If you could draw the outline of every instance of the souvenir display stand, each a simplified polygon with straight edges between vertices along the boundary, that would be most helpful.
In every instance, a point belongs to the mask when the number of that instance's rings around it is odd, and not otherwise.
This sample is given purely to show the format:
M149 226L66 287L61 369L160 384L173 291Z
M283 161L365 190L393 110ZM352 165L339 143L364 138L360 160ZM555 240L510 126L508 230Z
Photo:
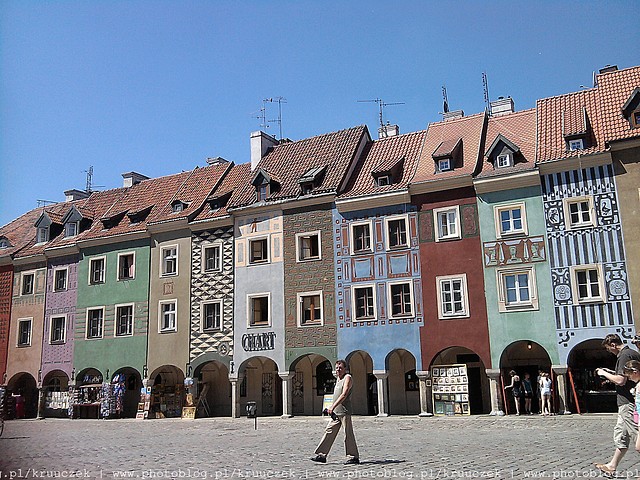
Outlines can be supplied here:
M432 391L433 406L435 415L470 415L469 390L468 383L467 368L465 364L454 364L452 365L441 365L431 367Z
M183 405L184 387L181 385L167 385L159 384L153 386L151 396L151 403L149 416L152 418L166 418L181 417Z
M74 393L72 418L100 418L100 414L102 403L102 390L103 386L101 383L76 386Z

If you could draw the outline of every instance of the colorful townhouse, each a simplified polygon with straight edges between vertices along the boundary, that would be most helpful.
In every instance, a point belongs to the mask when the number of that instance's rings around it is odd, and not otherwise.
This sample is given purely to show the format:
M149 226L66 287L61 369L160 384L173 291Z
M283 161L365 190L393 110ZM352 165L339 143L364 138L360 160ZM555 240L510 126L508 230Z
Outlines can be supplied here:
M500 377L491 362L478 208L472 178L479 171L484 153L484 140L487 118L485 113L465 117L461 110L447 113L443 121L430 124L416 173L410 183L411 201L418 211L420 251L424 313L424 324L421 328L421 342L422 368L430 371L431 391L426 394L433 402L433 414L456 414L488 413L495 408L490 393L489 381L498 383ZM498 387L492 383L491 391Z
M527 372L535 385L539 370L550 371L552 365L559 365L547 248L544 211L542 203L540 177L535 163L536 111L532 109L514 113L512 98L504 98L492 102L488 121L482 169L474 179L480 223L486 302L493 374L501 372L501 384L494 385L497 389L492 392L492 413L502 413L503 382L510 383L509 370L515 370L523 380ZM511 394L507 396L509 413L515 412ZM533 395L533 411L538 412L537 395Z
M426 131L398 135L396 126L382 130L383 138L367 143L363 161L359 164L349 188L339 195L334 213L335 271L335 305L338 333L338 355L348 360L355 383L353 396L355 413L379 415L427 413L426 392L418 377L422 372L420 329L424 324L423 298L418 235L418 213L409 196L409 183L416 169L425 140Z
M542 196L544 204L558 348L559 365L553 369L558 375L558 393L567 401L579 398L569 408L581 411L592 411L615 407L614 395L595 391L599 382L593 371L605 361L613 363L615 359L602 353L601 339L609 333L617 333L627 342L635 333L621 222L621 213L611 152L605 141L604 126L607 120L603 117L599 89L595 88L539 100L537 104L537 161L542 179Z

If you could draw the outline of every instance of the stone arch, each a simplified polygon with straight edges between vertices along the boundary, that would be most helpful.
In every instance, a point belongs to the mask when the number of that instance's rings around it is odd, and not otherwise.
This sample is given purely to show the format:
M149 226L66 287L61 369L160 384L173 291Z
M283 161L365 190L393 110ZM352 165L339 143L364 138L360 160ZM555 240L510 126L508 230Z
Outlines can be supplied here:
M292 399L292 411L293 415L321 415L324 396L332 394L335 383L335 378L333 374L333 366L330 360L324 356L313 353L309 353L298 357L291 363L290 370L293 375L291 391Z
M198 362L196 367L193 370L193 376L196 381L196 393L197 409L196 414L198 417L205 416L214 417L227 416L231 416L231 384L229 380L229 370L226 364L218 360L211 359L205 362ZM201 400L201 395L204 395Z
M149 418L171 418L180 417L184 406L185 394L184 382L185 376L181 368L173 365L163 365L158 367L149 375L148 384L151 388L151 403L149 411Z
M7 394L12 397L14 406L13 411L9 414L14 418L35 418L37 415L38 402L39 394L35 378L30 373L24 372L19 372L12 376L7 383Z
M348 354L345 359L347 363L354 382L352 389L351 400L354 414L359 415L374 415L378 413L377 408L377 384L375 376L373 374L373 358L365 351L359 349Z
M251 401L256 402L257 410L258 415L263 416L279 415L283 413L282 381L279 375L278 366L274 360L270 358L262 356L253 356L243 361L238 369L238 373L240 378L239 395L240 411L245 415L246 409L246 402Z
M385 365L388 375L387 379L388 391L388 400L389 414L404 415L416 415L420 413L419 381L416 372L416 359L412 353L407 350L399 348L389 352L385 359Z

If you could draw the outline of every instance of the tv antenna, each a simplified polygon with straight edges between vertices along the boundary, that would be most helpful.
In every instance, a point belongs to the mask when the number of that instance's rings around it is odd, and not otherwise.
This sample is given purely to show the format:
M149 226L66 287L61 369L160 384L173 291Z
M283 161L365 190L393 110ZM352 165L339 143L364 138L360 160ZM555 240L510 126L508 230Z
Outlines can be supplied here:
M281 96L273 97L262 99L262 106L260 109L258 114L253 118L257 118L261 120L260 127L265 129L269 128L271 123L277 123L279 128L279 138L282 139L283 138L282 129L282 104L288 102L285 98ZM267 119L266 111L267 103L278 103L278 117L275 119Z
M449 107L447 93L446 86L444 85L442 86L443 104L443 113L448 113L449 111Z
M482 72L483 89L484 93L485 109L486 112L490 112L490 104L488 88L488 82L486 72Z
M101 185L94 185L93 182L93 166L90 166L88 170L82 171L87 174L86 175L86 183L85 192L88 193L92 193L95 186L96 187L105 187Z
M367 102L368 103L378 103L379 107L379 118L380 128L384 131L383 108L387 106L396 105L402 105L406 102L396 102L388 103L379 98L375 99L367 100L358 100L358 102L363 103Z

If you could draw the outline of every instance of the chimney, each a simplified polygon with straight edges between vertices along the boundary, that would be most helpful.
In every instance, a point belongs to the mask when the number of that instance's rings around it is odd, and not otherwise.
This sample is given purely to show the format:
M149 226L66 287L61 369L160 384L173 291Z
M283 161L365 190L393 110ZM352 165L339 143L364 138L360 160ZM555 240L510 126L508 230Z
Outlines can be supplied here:
M611 72L619 70L618 69L617 65L607 65L598 71L601 74Z
M399 126L397 125L392 125L388 123L386 125L382 126L378 129L379 139L395 136L399 135Z
M125 187L130 187L139 183L144 180L150 179L146 176L133 171L131 172L123 173L122 176L124 180L122 185Z
M90 196L90 192L88 192L76 189L69 189L71 190L64 191L65 199L66 203L67 202L84 199Z
M251 155L251 171L255 170L259 162L266 153L269 148L278 145L278 140L261 131L256 131L251 133L250 139Z
M511 97L498 97L498 100L490 102L490 113L492 116L496 116L514 112L514 103Z
M217 165L225 163L228 163L228 160L227 160L222 157L218 156L213 158L209 157L206 159L206 163L209 165Z
M443 120L450 120L464 117L464 113L463 110L454 110L447 112L443 113Z

